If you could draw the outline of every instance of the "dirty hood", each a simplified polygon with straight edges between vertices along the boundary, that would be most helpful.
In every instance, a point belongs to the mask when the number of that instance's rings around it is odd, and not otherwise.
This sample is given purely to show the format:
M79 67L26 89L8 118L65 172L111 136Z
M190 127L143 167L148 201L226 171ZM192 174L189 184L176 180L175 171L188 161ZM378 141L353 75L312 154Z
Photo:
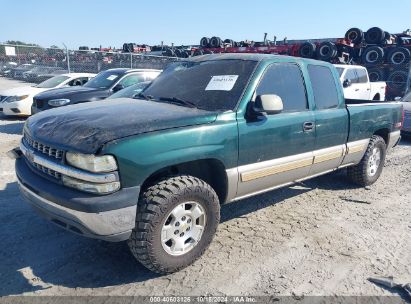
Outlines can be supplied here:
M109 100L99 101L67 106L38 113L27 120L24 131L35 139L51 146L61 147L66 150L77 151L83 153L96 153L101 146L111 141L133 135L172 128L211 123L216 119L217 113L165 103L124 98Z

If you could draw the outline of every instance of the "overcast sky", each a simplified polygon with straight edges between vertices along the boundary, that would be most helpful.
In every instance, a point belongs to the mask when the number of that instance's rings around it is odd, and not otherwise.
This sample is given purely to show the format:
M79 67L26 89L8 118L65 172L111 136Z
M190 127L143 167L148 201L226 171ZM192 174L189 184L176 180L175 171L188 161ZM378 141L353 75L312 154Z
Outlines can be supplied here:
M186 45L197 44L202 36L218 36L224 39L262 41L264 32L268 33L270 40L275 35L280 39L286 37L293 39L342 37L348 28L356 26L366 30L373 26L378 26L389 32L401 32L411 27L411 0L366 0L322 1L318 0L302 1L255 0L251 1L217 0L199 1L191 0L165 1L99 0L78 0L62 1L40 0L33 1L27 0L14 1L0 0L0 43L9 40L20 40L25 42L36 43L46 47L53 45L62 46L62 42L72 49L82 45L92 47L104 46L121 47L124 42L144 43L152 45L159 44L162 40L166 44Z

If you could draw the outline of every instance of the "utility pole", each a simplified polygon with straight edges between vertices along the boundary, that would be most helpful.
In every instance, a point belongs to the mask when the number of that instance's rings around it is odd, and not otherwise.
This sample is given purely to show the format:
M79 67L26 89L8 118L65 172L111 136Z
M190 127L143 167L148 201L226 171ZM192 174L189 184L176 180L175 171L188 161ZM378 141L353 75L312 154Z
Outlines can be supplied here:
M69 52L67 46L63 43L62 43L66 50L67 66L69 75L71 73L70 66Z

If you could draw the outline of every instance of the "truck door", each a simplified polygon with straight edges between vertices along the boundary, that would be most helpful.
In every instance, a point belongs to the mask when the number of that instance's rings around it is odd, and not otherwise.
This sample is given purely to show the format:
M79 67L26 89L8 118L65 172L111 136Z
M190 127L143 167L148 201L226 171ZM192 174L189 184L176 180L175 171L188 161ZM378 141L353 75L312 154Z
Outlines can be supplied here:
M239 180L237 197L270 189L296 180L308 175L313 159L312 153L315 143L314 113L308 107L306 88L300 67L294 63L274 63L266 69L256 89L254 96L269 94L274 94L280 96L283 102L284 109L281 113L263 116L251 119L244 117L238 117L239 133ZM252 100L249 105L253 104Z
M343 82L347 80L349 80L351 84L347 87L344 88L344 94L345 98L350 99L361 99L360 96L361 90L364 89L359 83L358 77L356 72L354 68L347 68L344 74L343 75Z
M372 99L370 95L371 95L371 84L370 84L367 70L364 68L357 68L356 71L358 79L358 84L360 87L360 94L358 99L368 100Z
M316 130L315 139L314 161L309 175L318 174L336 168L341 165L346 149L346 142L348 134L348 113L345 107L344 99L337 88L340 84L329 67L325 66L309 64L308 71L312 87L312 92L315 105L315 126Z

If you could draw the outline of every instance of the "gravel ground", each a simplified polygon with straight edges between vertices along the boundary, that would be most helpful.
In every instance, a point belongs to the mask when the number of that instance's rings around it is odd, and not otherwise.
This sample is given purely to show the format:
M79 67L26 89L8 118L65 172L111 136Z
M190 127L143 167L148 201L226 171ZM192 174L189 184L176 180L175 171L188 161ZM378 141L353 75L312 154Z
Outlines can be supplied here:
M207 253L192 266L172 275L159 276L150 272L134 260L125 243L111 243L83 238L64 231L39 217L21 198L17 187L13 161L7 158L5 152L18 145L25 119L7 118L0 115L0 222L2 226L0 233L0 295L186 295L393 295L390 291L375 286L367 281L367 277L393 275L400 282L411 282L411 157L411 141L403 141L387 158L386 166L380 179L376 184L365 189L355 187L347 181L343 171L320 177L295 186L274 191L222 207L222 220L215 238ZM0 78L0 90L15 83Z

